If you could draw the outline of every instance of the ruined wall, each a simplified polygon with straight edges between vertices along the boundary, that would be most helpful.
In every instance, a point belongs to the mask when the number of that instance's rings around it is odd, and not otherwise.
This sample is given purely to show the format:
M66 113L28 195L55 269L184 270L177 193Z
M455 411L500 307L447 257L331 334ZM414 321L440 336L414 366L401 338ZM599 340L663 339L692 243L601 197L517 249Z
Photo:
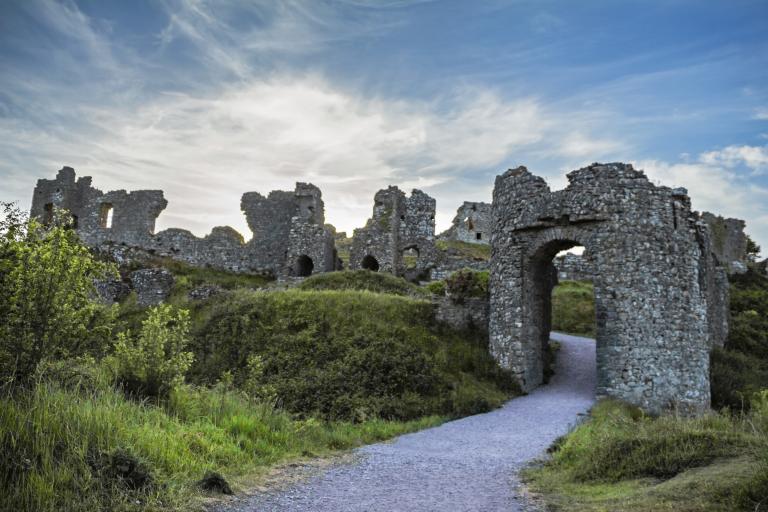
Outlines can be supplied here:
M557 269L558 279L561 280L588 281L593 279L593 271L587 265L586 258L577 254L570 253L556 257L553 263Z
M747 268L746 263L747 238L744 232L745 223L742 219L724 218L708 212L703 212L701 218L709 226L713 252L718 261L731 273L745 272Z
M464 202L458 209L450 228L444 232L440 234L439 239L460 241L468 243L489 244L492 225L492 217L491 204L480 202Z
M594 274L597 328L597 396L623 399L654 412L673 406L689 413L709 408L709 349L720 334L711 328L728 316L722 304L714 304L715 286L720 277L711 268L709 239L684 190L655 186L629 164L595 164L568 174L569 187L552 193L543 179L531 174L523 167L507 171L496 179L493 200L493 224L490 290L490 349L499 362L516 374L524 390L531 390L543 381L543 355L549 336L547 321L551 307L552 259L560 251L582 244Z
M350 253L350 269L366 268L372 270L389 272L416 280L429 279L429 274L435 263L436 254L434 229L435 200L419 190L413 190L411 196L407 198L399 188L393 186L376 192L372 217L367 222L365 227L354 230L353 241Z
M279 277L297 276L297 260L303 256L311 260L311 265L304 265L313 272L333 271L335 263L332 231L324 226L324 206L319 189L311 184L297 183L294 191L273 191L266 198L257 192L247 192L241 198L241 208L253 233L252 239L246 244L242 235L229 226L214 227L210 234L200 238L186 230L174 228L155 233L155 220L167 205L162 190L143 190L128 192L121 190L104 193L92 186L90 177L75 178L75 170L65 166L54 180L39 179L33 195L31 215L48 222L54 207L69 210L75 219L75 227L84 243L121 257L128 254L117 246L138 248L156 256L169 257L197 266L207 266L238 272L267 272Z
M489 303L488 298L474 297L467 298L460 302L456 302L450 296L436 298L433 301L435 308L435 320L448 325L455 329L479 329L487 334L488 328Z

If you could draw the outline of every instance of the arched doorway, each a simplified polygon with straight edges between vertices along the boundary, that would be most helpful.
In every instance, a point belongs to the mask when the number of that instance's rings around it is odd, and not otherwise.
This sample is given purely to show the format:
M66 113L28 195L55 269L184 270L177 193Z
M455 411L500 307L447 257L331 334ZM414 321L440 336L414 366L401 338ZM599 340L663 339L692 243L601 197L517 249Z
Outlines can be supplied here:
M380 266L376 258L371 255L366 255L361 262L361 268L375 272L379 271Z
M306 255L302 255L297 258L295 266L295 275L299 277L306 277L311 275L314 267L314 263L310 257Z

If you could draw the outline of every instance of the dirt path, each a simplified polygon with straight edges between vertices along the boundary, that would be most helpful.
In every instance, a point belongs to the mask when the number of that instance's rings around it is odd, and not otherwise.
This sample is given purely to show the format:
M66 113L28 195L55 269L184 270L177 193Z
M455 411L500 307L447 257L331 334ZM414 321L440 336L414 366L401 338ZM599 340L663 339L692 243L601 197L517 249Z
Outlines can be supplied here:
M284 490L270 492L227 506L227 512L300 511L326 511L330 512L369 511L397 512L402 511L516 511L528 509L523 499L516 495L518 470L529 461L543 453L553 440L566 432L593 403L595 386L595 345L593 340L555 333L551 337L561 343L555 376L550 384L539 388L528 395L514 399L498 410L453 421L437 427L399 437L394 442L369 445L358 450L359 459L352 464L338 466Z

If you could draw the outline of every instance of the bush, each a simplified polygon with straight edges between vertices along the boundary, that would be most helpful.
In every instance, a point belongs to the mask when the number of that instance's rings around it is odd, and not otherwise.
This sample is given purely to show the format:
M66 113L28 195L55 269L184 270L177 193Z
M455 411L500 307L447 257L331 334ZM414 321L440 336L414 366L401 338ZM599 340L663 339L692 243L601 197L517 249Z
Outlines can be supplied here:
M305 290L351 290L366 291L404 296L421 297L425 296L425 292L420 288L404 279L385 272L374 272L367 270L354 270L325 273L313 275L303 281L297 288Z
M129 331L120 333L115 344L114 355L110 357L109 362L113 370L116 381L129 393L141 397L166 397L169 391L182 383L186 372L190 367L194 358L192 353L184 351L189 341L189 311L182 309L176 309L168 305L160 305L150 309L148 316L143 322L140 335L133 337Z
M410 419L429 414L465 414L484 411L501 404L515 390L511 374L500 369L481 342L461 333L432 325L432 310L429 302L400 296L351 291L314 291L289 290L268 292L238 292L211 304L198 305L200 324L194 331L195 362L189 376L197 383L213 383L231 369L237 387L271 386L280 405L293 412L325 418L360 421L367 418ZM247 368L253 355L259 355L261 369L255 373ZM453 398L457 390L462 393L461 406ZM474 409L466 403L477 403Z
M469 269L462 269L451 274L445 281L445 285L447 293L455 302L460 302L467 298L474 297L487 297L489 292L489 271L476 271Z
M442 279L438 281L434 281L427 283L425 287L432 295L441 296L445 296L446 292L446 283Z
M99 354L105 349L111 336L113 310L96 302L95 280L104 278L115 272L114 268L94 259L88 249L81 244L73 230L69 228L71 218L57 211L55 221L50 227L43 226L34 220L28 220L16 209L5 203L4 219L0 222L0 379L11 380L23 383L28 381L44 358L55 360L92 353Z
M731 276L730 310L731 314L728 339L723 349L715 349L711 355L711 383L712 403L715 408L728 407L736 411L750 408L749 397L759 390L768 388L768 278L750 269L745 273Z

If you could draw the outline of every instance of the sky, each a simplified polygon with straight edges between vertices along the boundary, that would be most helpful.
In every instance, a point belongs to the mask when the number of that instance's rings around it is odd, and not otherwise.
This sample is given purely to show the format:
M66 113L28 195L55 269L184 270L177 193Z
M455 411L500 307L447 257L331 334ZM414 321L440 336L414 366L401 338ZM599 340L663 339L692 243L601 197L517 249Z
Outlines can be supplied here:
M69 0L1 0L0 5L0 201L15 201L27 209L37 178L52 178L64 164L75 168L79 176L90 175L99 189L163 189L170 204L158 219L158 229L181 226L202 237L214 226L229 225L251 237L238 203L245 191L291 190L297 181L310 181L322 189L328 222L349 233L371 216L374 192L389 185L423 190L437 199L437 229L446 229L463 200L490 201L495 176L520 164L546 179L554 191L567 185L566 173L594 162L630 161L655 183L688 188L695 209L747 220L747 232L768 252L768 1L665 0L503 1L307 0L151 0L147 1Z

